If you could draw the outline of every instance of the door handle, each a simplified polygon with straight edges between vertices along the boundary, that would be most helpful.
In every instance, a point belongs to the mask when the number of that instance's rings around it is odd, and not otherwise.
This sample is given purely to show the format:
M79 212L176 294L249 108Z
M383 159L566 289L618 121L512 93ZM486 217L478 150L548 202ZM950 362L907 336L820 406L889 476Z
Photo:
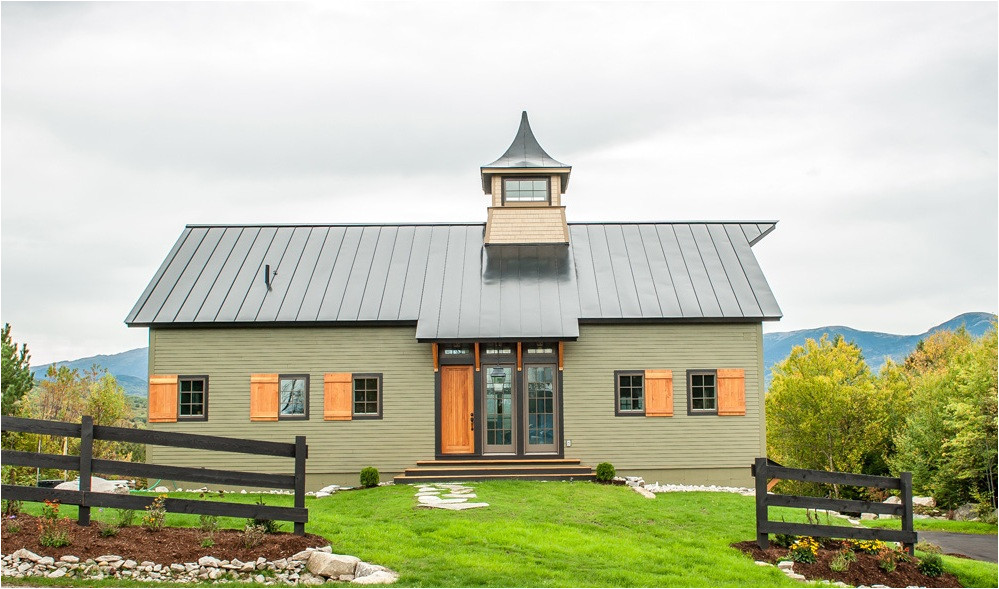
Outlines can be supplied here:
M471 427L474 431L475 421L475 413L473 412L470 413L470 419Z

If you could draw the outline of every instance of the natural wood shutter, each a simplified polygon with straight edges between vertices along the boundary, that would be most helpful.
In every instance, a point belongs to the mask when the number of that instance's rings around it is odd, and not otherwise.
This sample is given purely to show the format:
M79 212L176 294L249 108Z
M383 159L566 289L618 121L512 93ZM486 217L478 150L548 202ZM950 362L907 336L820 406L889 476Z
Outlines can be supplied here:
M645 415L651 417L673 416L673 387L671 370L645 370L645 396L646 406Z
M278 421L279 392L279 374L251 374L250 393L250 421Z
M718 391L718 416L746 415L745 393L745 377L743 369L717 369Z
M352 420L352 373L326 373L324 377L324 421Z
M169 422L176 422L178 414L178 375L150 375L149 380L148 413L148 422L152 423Z

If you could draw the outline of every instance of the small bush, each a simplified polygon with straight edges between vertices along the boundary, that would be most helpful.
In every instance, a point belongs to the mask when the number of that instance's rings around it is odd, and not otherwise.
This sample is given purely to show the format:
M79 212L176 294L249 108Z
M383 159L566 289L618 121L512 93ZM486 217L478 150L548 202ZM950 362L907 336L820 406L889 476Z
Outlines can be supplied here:
M854 551L869 554L876 554L887 546L883 541L877 540L853 540L849 542Z
M215 542L211 536L205 536L200 543L201 548L210 548L214 546Z
M168 495L162 494L154 498L151 504L145 507L146 512L142 519L142 525L148 530L152 532L157 532L164 526L166 516L165 501Z
M918 565L918 570L923 574L929 577L939 577L943 572L943 562L941 556L938 554L930 554L921 560L921 561Z
M7 526L7 531L12 534L16 534L20 533L20 529L21 531L20 525L15 523L12 523Z
M789 548L793 544L795 540L795 536L788 534L776 534L773 541L775 545L784 548Z
M360 485L365 488L370 488L378 486L380 480L379 471L374 467L364 467L360 472Z
M56 548L70 545L69 534L59 517L59 512L60 506L58 502L54 501L45 500L42 509L42 517L38 520L39 532L39 544L46 547L52 547Z
M798 538L791 546L789 556L795 562L810 564L815 563L819 546L818 542L813 538L807 536Z
M268 519L259 519L255 518L251 521L248 520L247 527L253 526L260 527L263 531L263 533L272 534L278 533L280 530L280 524L274 520ZM265 505L262 495L257 498L255 503L262 506Z
M924 552L932 554L941 554L942 550L940 546L934 544L927 541L921 541L915 544L915 549Z
M133 509L125 509L117 508L113 510L115 517L115 522L118 528L131 526L135 523L136 511Z
M596 470L596 481L607 483L613 480L616 474L616 470L612 464L608 462L602 462L597 465Z
M847 555L847 554L852 555L855 561L855 554L851 551L841 551L835 555L829 564L830 571L839 572L845 572L849 570L851 561Z
M840 552L844 558L847 563L852 563L857 561L857 557L855 552L848 548Z
M2 500L2 513L5 518L9 518L20 514L22 510L22 502L18 500Z
M877 557L877 563L879 568L886 573L891 573L897 568L896 555L896 551L886 547L878 552Z
M247 523L244 529L242 540L244 547L248 549L258 546L263 542L264 536L267 532L265 527L261 525L252 523Z
M199 516L199 528L200 530L209 534L213 534L218 530L220 525L218 516L212 515L205 515L203 514Z

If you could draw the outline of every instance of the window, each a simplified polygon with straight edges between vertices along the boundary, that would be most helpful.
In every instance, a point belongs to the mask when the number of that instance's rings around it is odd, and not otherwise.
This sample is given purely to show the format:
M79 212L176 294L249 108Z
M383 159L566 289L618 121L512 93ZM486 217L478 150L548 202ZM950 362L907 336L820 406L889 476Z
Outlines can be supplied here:
M208 376L181 376L178 378L179 396L178 419L185 420L207 420L207 402Z
M309 379L308 375L279 375L279 391L278 408L279 419L308 419L308 399Z
M515 346L508 344L482 344L482 353L486 355L510 355L515 353Z
M539 342L535 343L525 344L525 351L529 354L551 354L555 353L555 344L548 342Z
M549 180L546 178L504 178L503 183L503 196L504 202L547 202L549 198Z
M645 411L644 396L644 371L615 371L615 395L616 399L615 414L620 416L629 415L644 415Z
M467 355L471 353L471 348L467 345L446 345L441 347L441 354L444 356L452 356Z
M381 406L381 374L354 374L352 379L353 401L353 407L352 412L353 418L369 418L376 419L382 417Z
M688 414L717 414L717 396L716 371L712 370L688 371Z

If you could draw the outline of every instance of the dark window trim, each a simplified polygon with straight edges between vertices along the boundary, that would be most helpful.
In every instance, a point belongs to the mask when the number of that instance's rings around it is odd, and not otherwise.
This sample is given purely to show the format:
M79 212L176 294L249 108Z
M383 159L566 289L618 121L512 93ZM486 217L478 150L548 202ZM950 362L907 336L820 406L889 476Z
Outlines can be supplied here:
M544 180L546 183L546 200L526 201L521 200L508 202L512 205L537 205L543 203L550 205L552 200L551 193L551 178L548 176L501 176L502 204L507 205L508 203L506 195L506 180Z
M374 420L383 418L383 373L353 373L351 381L351 401L352 419L357 420ZM377 379L377 414L359 414L354 411L354 381L360 378L373 378Z
M178 402L177 417L178 421L208 421L208 405L209 375L178 375L177 382L177 404ZM181 393L180 388L180 383L184 380L199 380L203 381L203 414L195 416L187 416L181 415L180 406Z
M713 369L690 369L686 371L687 389L687 416L718 415L718 385L717 370ZM715 407L713 410L696 410L692 409L692 375L710 375L714 377Z
M622 417L645 417L645 382L644 380L645 370L614 370L614 404L615 416ZM642 389L643 409L639 411L638 410L624 411L620 410L620 376L642 376Z
M278 374L278 392L279 398L278 417L279 421L283 421L308 420L310 412L310 396L311 380L309 374ZM280 411L280 399L281 381L285 379L298 379L302 377L305 381L304 415L282 415Z

